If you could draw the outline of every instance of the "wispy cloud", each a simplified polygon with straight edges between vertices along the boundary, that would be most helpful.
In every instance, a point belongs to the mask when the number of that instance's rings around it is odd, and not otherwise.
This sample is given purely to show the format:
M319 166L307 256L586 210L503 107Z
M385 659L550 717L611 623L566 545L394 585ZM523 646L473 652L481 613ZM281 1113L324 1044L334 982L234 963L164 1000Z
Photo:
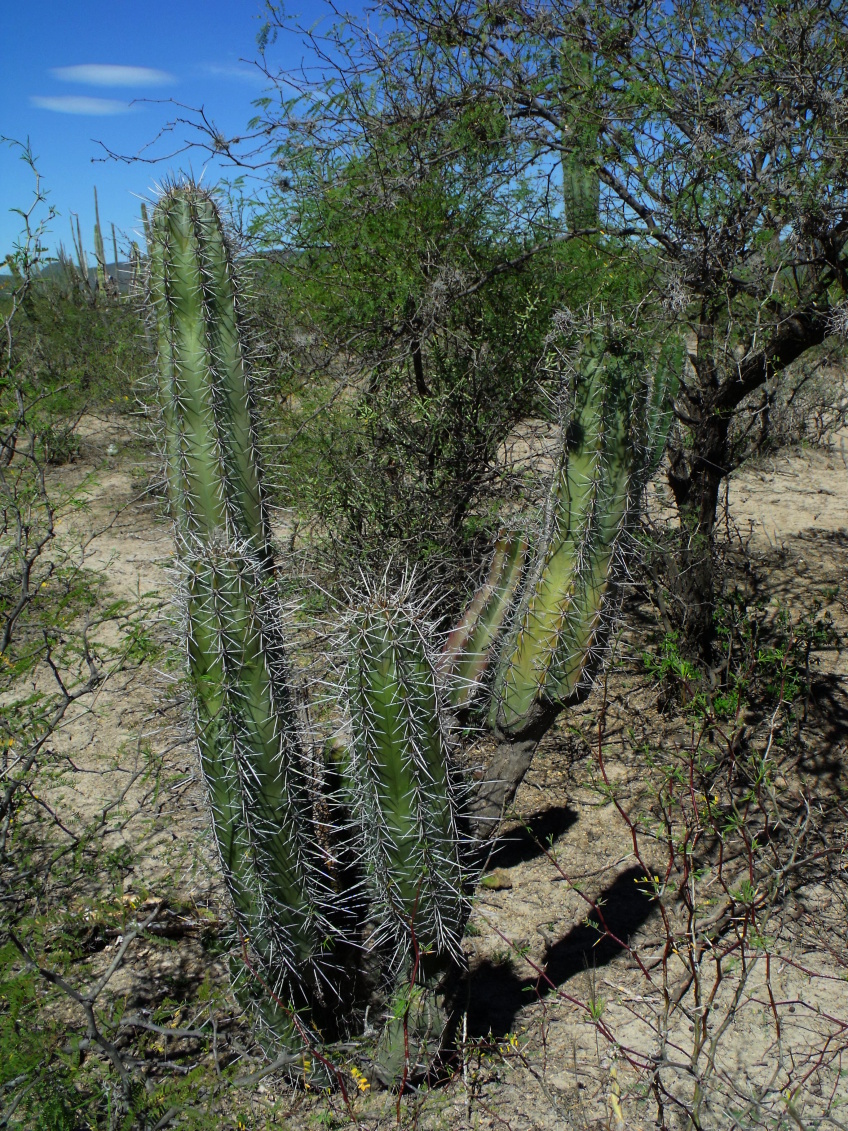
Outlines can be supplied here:
M166 85L175 81L174 76L166 72L147 67L101 64L83 64L72 66L53 68L51 72L59 80L96 86L115 87L149 87Z
M206 63L198 66L199 73L208 77L231 79L243 82L253 86L260 87L267 85L268 80L258 68L235 64Z
M132 108L124 101L83 96L74 96L67 95L50 97L36 96L31 96L30 101L33 105L46 110L67 114L77 115L112 116L130 112Z

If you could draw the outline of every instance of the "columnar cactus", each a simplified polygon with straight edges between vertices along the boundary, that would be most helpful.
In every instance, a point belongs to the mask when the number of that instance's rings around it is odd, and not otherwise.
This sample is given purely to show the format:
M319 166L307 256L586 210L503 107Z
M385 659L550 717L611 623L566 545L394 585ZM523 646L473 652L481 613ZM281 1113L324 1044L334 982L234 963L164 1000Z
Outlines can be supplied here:
M626 359L610 354L602 337L594 335L585 343L580 362L567 434L554 475L542 549L524 594L511 639L504 655L492 698L490 721L503 735L519 734L531 719L535 704L543 698L553 702L567 701L582 680L599 631L614 556L631 501L630 486L634 458L630 421L634 391Z
M443 694L432 649L432 632L406 593L387 594L382 584L364 595L347 616L346 650L349 656L346 675L349 727L347 788L370 893L369 944L388 949L388 969L400 994L396 990L376 1059L377 1074L387 1083L403 1072L405 1055L413 1057L413 1068L440 1046L447 1019L440 1001L443 980L462 965L461 940L468 914L466 857L457 826L458 805L451 766L449 721L442 702Z
M151 297L159 340L159 375L169 489L186 609L189 669L194 691L197 738L219 852L239 927L257 957L260 975L275 995L295 1000L320 974L330 933L320 862L310 821L310 802L305 785L296 714L282 656L269 555L268 526L255 447L252 398L240 339L230 256L213 201L200 190L185 186L164 195L154 213L151 253Z
M100 221L97 191L95 186L94 192L95 214L94 239L97 285L103 295L106 291L106 261L105 250Z
M501 534L485 582L437 657L428 625L405 591L392 596L384 583L369 586L344 617L343 742L329 745L325 773L306 773L305 747L281 641L269 525L256 442L255 406L240 335L232 257L211 197L189 183L164 194L149 224L150 294L159 346L159 383L170 499L186 609L189 672L194 690L196 733L218 849L240 933L262 988L260 1012L278 1039L305 1057L337 1000L356 1013L358 984L377 994L388 1015L376 1056L380 1079L408 1078L414 1059L439 1046L450 1016L443 996L460 964L469 882L462 828L483 835L513 794L543 730L591 676L591 659L598 651L622 540L647 466L660 450L669 360L655 381L646 381L642 359L594 332L585 341L572 390L572 405L553 479L543 536L530 562L525 534ZM489 777L469 804L451 765L453 715L488 720L500 743Z
M562 172L565 218L569 231L598 229L600 225L600 180L597 168L599 133L598 122L595 114L581 106L581 112L575 115L563 142ZM589 49L579 50L571 47L564 65L574 75L583 91L591 86L593 66L592 54Z
M458 624L449 634L439 661L439 666L448 684L450 703L456 709L467 708L481 693L484 678L489 670L496 644L512 608L521 582L528 550L528 540L526 534L501 532L497 540L486 580L467 607Z

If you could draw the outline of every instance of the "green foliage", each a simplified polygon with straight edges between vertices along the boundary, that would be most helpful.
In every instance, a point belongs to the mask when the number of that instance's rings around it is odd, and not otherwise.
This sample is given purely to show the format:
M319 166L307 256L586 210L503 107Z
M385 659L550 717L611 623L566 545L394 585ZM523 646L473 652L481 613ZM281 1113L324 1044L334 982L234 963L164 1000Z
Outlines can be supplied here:
M77 1131L88 1125L82 1109L89 1106L90 1095L80 1085L75 1056L61 1048L66 1042L66 1028L59 1018L47 1020L40 1008L42 993L36 973L21 969L20 955L10 941L0 948L0 1090L4 1095L18 1100L9 1125L30 1131Z
M26 304L16 312L12 364L25 393L35 396L50 394L50 400L37 410L45 429L60 431L87 405L123 407L149 365L149 358L139 314L131 302L124 301L93 307L80 290L58 276L48 276L33 281ZM4 420L15 411L14 406L0 406Z
M778 707L784 719L789 719L809 694L813 672L814 655L839 643L831 615L824 611L818 598L797 615L782 605L765 610L759 605L748 606L743 595L737 591L723 598L716 615L716 636L726 657L721 679L710 684L699 667L682 653L680 632L666 632L655 649L642 652L643 669L655 680L663 703L682 708L694 724L707 725L728 721L737 723L751 710L758 718Z
M371 133L355 152L319 157L293 139L284 156L287 178L257 218L254 236L284 250L264 262L257 275L257 320L271 340L271 382L277 398L275 433L283 445L287 474L278 496L298 521L336 546L334 562L342 571L363 557L374 562L395 553L427 564L427 577L441 576L460 592L464 571L497 529L499 514L527 492L518 470L504 455L504 444L522 420L550 418L550 380L538 367L553 316L565 304L578 312L588 302L619 307L639 292L639 275L619 269L619 248L557 241L562 222L537 201L536 221L518 229L512 219L518 206L530 208L533 188L522 182L499 183L500 169L487 157L487 140L503 127L496 110L474 106L448 123L417 133L399 130ZM463 155L454 162L441 155L454 148Z

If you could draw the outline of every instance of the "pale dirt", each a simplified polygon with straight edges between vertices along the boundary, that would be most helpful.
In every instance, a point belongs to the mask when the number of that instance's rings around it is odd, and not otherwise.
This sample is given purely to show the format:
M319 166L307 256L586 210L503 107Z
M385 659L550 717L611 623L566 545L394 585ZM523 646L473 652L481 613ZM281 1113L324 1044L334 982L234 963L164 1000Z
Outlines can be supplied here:
M599 775L593 747L599 692L547 737L516 801L516 810L537 839L519 829L490 862L489 886L479 888L466 947L472 972L464 1021L465 1070L421 1102L420 1126L455 1128L653 1128L657 1107L643 1096L645 1079L627 1067L628 1056L605 1041L603 1030L610 1031L635 1060L649 1058L658 1042L648 1023L661 1009L661 981L644 977L625 953L584 923L589 907L574 885L592 899L602 897L611 930L650 953L660 935L650 902L639 892L631 835L616 808L593 788ZM219 911L225 906L215 868L194 754L181 729L186 717L172 680L180 673L143 669L129 680L115 679L57 737L82 771L65 777L55 799L79 821L116 796L144 760L139 744L165 758L165 790L147 797L148 778L133 780L122 805L129 823L108 833L109 848L129 847L133 864L122 880L126 900L168 898L170 905ZM848 628L848 475L841 436L830 450L789 450L732 476L725 520L750 546L765 601L778 599L797 615L817 596L843 639ZM783 1024L778 1042L761 958L719 1043L715 1066L751 1095L807 1049L824 1025L821 1014L848 1019L848 983L843 965L820 944L833 916L845 916L834 890L801 890L774 917L775 954L768 972ZM169 596L170 531L156 499L146 489L156 472L157 458L130 439L122 419L85 420L82 461L58 471L67 481L95 471L90 510L77 519L89 529L109 525L88 548L87 565L104 570L114 596L135 602L148 593L151 629L160 634ZM687 739L681 721L657 716L656 695L646 681L621 679L610 686L611 711L604 751L610 777L630 796L642 784L637 743L647 736L657 748ZM136 1005L195 987L206 974L224 980L223 965L206 957L195 933L189 932L163 956L144 948L129 952L113 988ZM834 648L821 658L822 712L817 758L830 791L845 789L848 657ZM814 1112L818 1092L848 1103L848 1079L840 1060L809 1080L796 1108ZM669 1027L684 1092L694 1036L691 1019L678 1010ZM374 1094L355 1101L362 1126L394 1125L394 1098ZM309 1125L323 1102L306 1097L285 1106L298 1109L289 1125ZM733 1126L725 1107L704 1110L704 1128ZM266 1082L255 1109L256 1128L277 1091ZM727 1008L736 984L730 973L716 1000ZM343 1104L333 1100L338 1128L348 1123ZM603 1025L596 1025L585 1009L593 999ZM621 1122L617 1121L616 1088L621 1090ZM800 966L824 975L812 979Z

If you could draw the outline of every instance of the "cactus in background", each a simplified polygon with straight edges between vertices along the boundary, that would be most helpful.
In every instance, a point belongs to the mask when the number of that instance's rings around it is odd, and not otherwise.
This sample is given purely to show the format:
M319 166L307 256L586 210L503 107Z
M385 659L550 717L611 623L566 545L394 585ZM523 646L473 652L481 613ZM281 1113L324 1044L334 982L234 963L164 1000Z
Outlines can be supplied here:
M529 767L539 741L564 706L589 689L604 645L616 586L622 542L637 511L642 486L661 458L670 421L666 406L680 358L677 347L664 348L651 374L640 353L596 330L584 340L572 382L569 416L562 424L562 443L548 498L544 532L521 596L498 645L499 665L489 696L487 723L500 741L486 773L471 802L471 827L477 837L491 835Z
M97 190L95 185L94 190L95 218L94 241L97 287L102 294L106 293L107 273L106 257L100 222Z
M115 272L114 281L108 277L105 248L100 221L98 196L96 186L94 192L95 215L94 234L94 248L95 262L94 279L92 280L78 215L72 217L71 224L72 240L77 260L76 267L61 246L58 258L65 277L73 288L79 288L94 306L99 299L118 297L120 291L118 276L118 256L115 226L112 224L112 238L115 261Z
M115 225L113 221L111 224L111 231L113 248L114 266L114 280L116 287L119 287L119 270L118 249Z
M554 474L543 547L525 592L521 608L493 690L490 722L504 735L518 734L531 722L538 701L564 702L575 692L589 664L611 575L610 568L629 508L633 449L630 421L634 393L626 359L612 355L601 335L594 335L583 345L567 436Z
M142 200L140 210L145 240L149 254L152 246L152 233L148 210L145 202Z
M576 100L568 90L564 96L567 103L574 102L581 110L572 117L572 123L564 140L565 148L562 159L562 174L566 224L569 231L598 228L600 224L600 180L597 169L597 158L599 131L596 117L591 108L586 108L584 95L591 82L593 63L591 50L572 49L563 64L573 73L579 94Z
M596 168L590 160L597 147L597 129L590 123L584 121L579 128L575 126L569 139L570 151L563 157L562 168L566 223L569 231L591 230L600 228L600 180Z
M674 417L672 406L678 390L679 376L682 372L685 358L685 345L681 338L672 335L664 344L655 363L653 374L642 402L638 431L642 444L640 471L642 481L646 481L658 468L664 454L669 433Z
M72 241L77 258L78 278L80 287L93 305L96 301L96 289L91 282L88 261L82 238L79 216L74 216L71 222Z
M324 771L305 773L307 760L279 629L269 525L257 448L254 400L242 346L232 258L212 198L191 184L168 190L148 223L151 304L155 315L169 491L184 592L198 744L220 856L237 923L258 969L260 1013L279 1040L304 1057L322 1025L339 1033L366 1003L388 1010L374 1069L382 1080L407 1079L443 1041L451 1011L444 995L462 962L461 939L467 915L468 868L460 834L464 808L478 837L489 835L518 785L542 733L591 676L616 578L615 562L647 470L659 457L667 424L665 403L676 363L672 350L663 354L654 379L647 381L642 357L600 332L588 334L575 372L541 540L530 564L525 534L500 534L485 582L436 658L429 628L404 587L390 595L385 582L369 587L343 618L345 749L328 744ZM499 740L495 759L470 804L454 782L449 708L487 722Z

